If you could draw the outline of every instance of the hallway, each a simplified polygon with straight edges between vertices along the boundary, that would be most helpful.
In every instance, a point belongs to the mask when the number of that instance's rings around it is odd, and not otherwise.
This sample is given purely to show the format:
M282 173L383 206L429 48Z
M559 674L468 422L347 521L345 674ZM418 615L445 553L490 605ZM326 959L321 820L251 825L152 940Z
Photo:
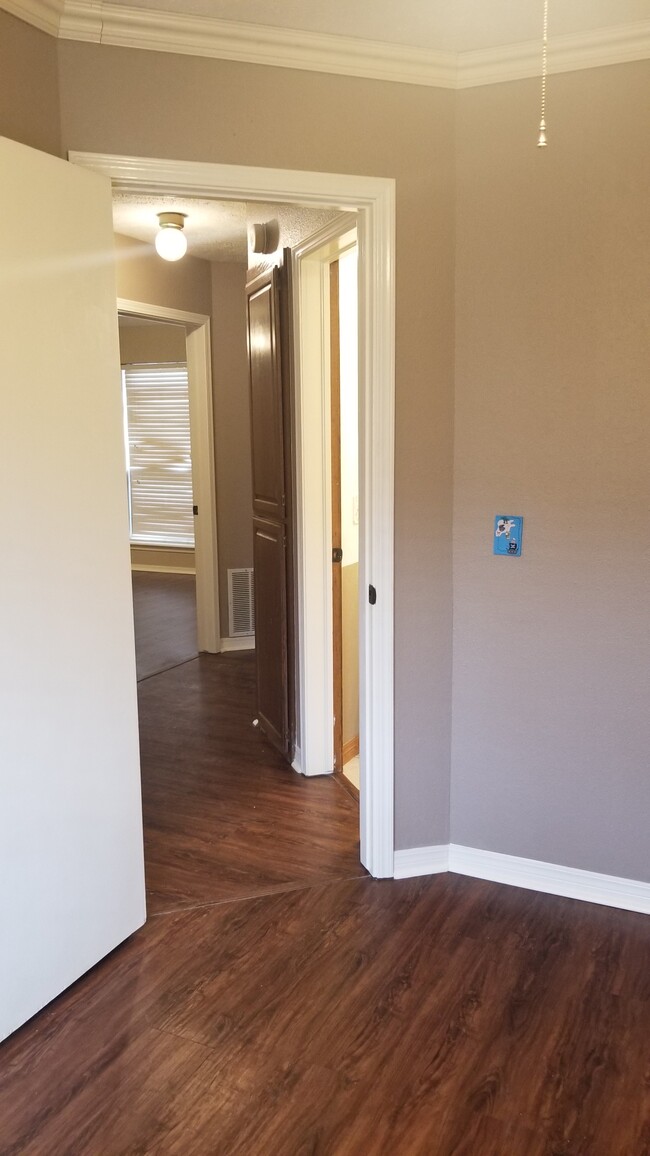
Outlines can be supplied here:
M293 771L253 727L255 663L252 651L215 656L206 654L139 683L140 722L148 911L151 915L203 904L245 899L329 880L366 876L359 862L358 805L334 777L307 779Z
M137 676L139 682L197 656L196 593L196 580L194 574L148 572L134 570L131 575L133 596Z

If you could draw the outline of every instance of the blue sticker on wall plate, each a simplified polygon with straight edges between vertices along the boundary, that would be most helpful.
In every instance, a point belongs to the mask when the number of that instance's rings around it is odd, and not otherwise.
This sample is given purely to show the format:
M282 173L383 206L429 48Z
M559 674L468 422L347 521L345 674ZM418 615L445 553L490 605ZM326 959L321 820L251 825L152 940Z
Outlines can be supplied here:
M522 554L523 516L497 515L495 520L493 554L498 555L518 556Z

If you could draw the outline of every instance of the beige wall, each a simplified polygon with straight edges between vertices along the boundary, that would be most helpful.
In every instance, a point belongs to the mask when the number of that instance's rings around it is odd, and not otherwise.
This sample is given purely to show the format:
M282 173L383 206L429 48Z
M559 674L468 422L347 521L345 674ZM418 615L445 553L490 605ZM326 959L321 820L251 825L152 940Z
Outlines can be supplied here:
M453 321L453 92L214 60L61 41L60 48L63 139L65 148L323 171L348 172L397 178L396 414L396 836L398 848L445 841L448 835L451 693L451 537Z
M0 9L0 134L40 150L59 155L61 150L57 56L57 43L55 39Z
M145 325L123 325L120 320L119 329L121 365L133 364L186 362L186 336L185 327L181 325L160 323Z
M217 475L217 513L219 544L219 570L221 635L228 635L227 569L253 566L251 452L245 294L246 266L230 263L212 262L212 340L216 471Z
M543 153L534 146L540 86L530 81L458 93L457 344L455 515L454 714L452 838L457 843L645 880L650 879L648 847L650 719L650 542L648 274L650 249L648 63L553 76L549 86L549 146ZM495 513L524 514L523 556L519 559L491 557L491 529Z
M162 260L150 245L115 233L117 292L119 298L210 316L211 309L211 279L209 262L187 256L181 261L174 263ZM75 147L67 142L65 148L69 150Z

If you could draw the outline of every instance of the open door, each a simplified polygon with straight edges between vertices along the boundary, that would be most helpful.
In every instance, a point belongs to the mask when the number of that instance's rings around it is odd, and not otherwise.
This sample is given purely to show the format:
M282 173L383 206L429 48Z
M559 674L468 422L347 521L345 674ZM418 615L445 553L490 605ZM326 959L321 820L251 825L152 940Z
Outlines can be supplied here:
M135 671L110 188L109 180L8 140L0 139L0 217L5 223L0 279L3 417L0 429L0 499L5 558L0 585L1 638L0 657L0 789L2 800L2 838L0 842L0 903L3 949L0 953L0 1038L8 1035L131 934L145 919L143 858Z
M290 390L284 365L289 359L282 353L287 339L288 299L287 271L289 264L286 251L283 268L268 269L247 284L247 307L251 424L253 503L255 629L257 682L257 717L260 728L287 760L293 757L294 650L292 636L293 606L292 584L291 425Z

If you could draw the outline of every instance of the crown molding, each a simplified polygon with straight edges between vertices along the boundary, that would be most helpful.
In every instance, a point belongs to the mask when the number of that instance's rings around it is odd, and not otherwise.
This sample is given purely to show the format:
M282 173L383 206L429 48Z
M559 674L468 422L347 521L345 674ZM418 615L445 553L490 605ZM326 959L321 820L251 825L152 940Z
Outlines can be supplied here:
M538 41L454 54L368 40L310 33L104 3L104 0L0 0L0 6L10 13L59 38L170 53L191 55L447 89L461 89L539 76L541 51ZM650 58L650 20L556 38L549 41L549 72L556 74Z
M2 0L0 7L12 15L47 33L56 37L59 33L60 22L64 7L65 0Z
M555 74L635 61L650 58L650 20L602 29L579 35L567 35L550 39L548 50L548 71ZM539 41L525 43L501 46L487 50L465 52L459 55L456 85L459 89L540 76L541 46Z
M372 41L259 26L207 17L189 16L112 4L103 5L100 0L66 0L60 31L60 37L111 45L216 58L272 66L447 88L456 87L456 55Z

